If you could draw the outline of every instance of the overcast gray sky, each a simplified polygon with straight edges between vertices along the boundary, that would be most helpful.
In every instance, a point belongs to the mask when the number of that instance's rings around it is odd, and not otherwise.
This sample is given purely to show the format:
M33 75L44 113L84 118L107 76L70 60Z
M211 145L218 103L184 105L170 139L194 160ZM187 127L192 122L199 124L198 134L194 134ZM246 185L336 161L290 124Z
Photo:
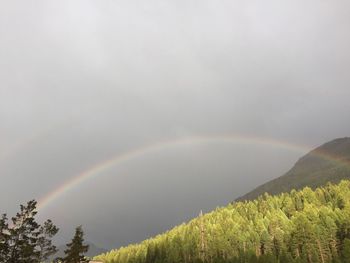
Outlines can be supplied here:
M55 189L69 179L100 162L127 151L164 140L207 134L237 134L265 137L313 147L335 138L350 135L350 86L350 30L349 1L298 0L288 1L273 0L171 1L93 1L89 0L25 1L3 0L0 6L0 212L15 213L19 204L33 198L38 199ZM67 192L39 214L44 218L52 218L61 228L59 241L66 241L75 226L82 224L89 240L103 247L114 247L137 241L165 230L194 216L202 209L206 211L225 204L258 185L287 171L304 152L264 145L210 142L206 143L170 147L135 159L111 169Z

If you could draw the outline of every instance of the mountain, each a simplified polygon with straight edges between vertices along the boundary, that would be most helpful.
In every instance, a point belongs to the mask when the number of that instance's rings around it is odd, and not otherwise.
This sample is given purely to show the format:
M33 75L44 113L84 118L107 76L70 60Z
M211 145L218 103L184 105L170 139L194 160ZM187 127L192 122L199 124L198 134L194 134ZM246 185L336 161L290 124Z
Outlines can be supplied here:
M339 138L326 143L310 152L298 160L294 166L284 175L268 182L256 188L250 192L236 199L236 201L251 200L256 198L266 192L270 194L278 194L284 192L288 192L294 189L300 189L306 186L313 188L324 185L328 182L332 182L336 183L343 179L350 179L350 138L346 137L347 138Z

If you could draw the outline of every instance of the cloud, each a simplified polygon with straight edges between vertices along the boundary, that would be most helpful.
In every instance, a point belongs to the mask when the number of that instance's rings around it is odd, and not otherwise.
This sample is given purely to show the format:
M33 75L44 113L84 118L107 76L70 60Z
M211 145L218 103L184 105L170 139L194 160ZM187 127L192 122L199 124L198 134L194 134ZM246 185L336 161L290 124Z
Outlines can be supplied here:
M350 90L348 86L350 62L348 47L350 43L348 2L293 1L288 3L275 0L264 1L175 1L69 1L6 2L0 3L0 132L0 174L5 183L0 189L0 209L6 211L15 211L17 205L29 198L39 198L79 172L114 155L163 139L202 134L240 133L271 137L315 146L336 137L348 136L350 131L348 119ZM97 240L105 245L125 243L142 239L193 216L202 208L210 209L233 199L241 191L247 191L263 181L284 173L300 154L256 148L239 148L214 145L204 149L184 149L171 153L166 152L154 159L141 160L116 172L126 174L123 188L111 174L83 190L77 189L65 198L75 198L65 210L59 203L51 212L68 232L70 226L65 222L90 224L87 230ZM106 230L115 225L116 233L100 229L102 226L92 222L97 214L105 213L102 204L121 212L111 212L110 217L103 220ZM79 203L92 192L97 192L90 204ZM76 208L82 204L81 216L73 216ZM250 169L247 160L257 163L255 169ZM240 173L235 173L235 167L240 167Z

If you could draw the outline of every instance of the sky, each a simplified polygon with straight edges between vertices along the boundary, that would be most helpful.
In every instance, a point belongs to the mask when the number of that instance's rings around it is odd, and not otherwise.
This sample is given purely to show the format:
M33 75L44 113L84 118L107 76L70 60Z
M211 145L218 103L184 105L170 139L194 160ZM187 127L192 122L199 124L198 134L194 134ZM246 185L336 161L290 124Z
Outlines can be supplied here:
M270 0L230 1L160 0L140 1L45 0L27 1L5 0L0 2L0 212L14 215L20 204L32 199L40 200L71 179L108 159L161 142L204 136L232 135L265 138L303 146L298 148L235 140L230 142L215 140L171 145L133 157L127 161L110 167L60 195L39 212L40 219L51 218L61 229L57 242L68 242L76 225L83 225L87 239L105 248L112 248L141 240L164 231L197 215L201 210L208 211L224 205L261 184L286 172L307 151L334 138L350 136L350 87L350 32L349 1L298 0L290 1Z

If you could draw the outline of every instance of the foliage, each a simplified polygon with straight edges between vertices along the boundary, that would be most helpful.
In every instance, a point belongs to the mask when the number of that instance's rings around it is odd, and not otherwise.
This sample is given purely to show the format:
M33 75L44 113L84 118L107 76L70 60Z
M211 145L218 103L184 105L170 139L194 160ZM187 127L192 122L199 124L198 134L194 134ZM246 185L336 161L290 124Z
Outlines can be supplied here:
M75 234L71 242L66 245L68 248L64 251L66 256L64 258L56 260L59 262L66 263L79 263L88 262L88 261L84 255L88 250L89 246L83 244L84 240L83 235L84 237L83 229L82 231L82 226L78 226L75 231Z
M12 218L10 225L5 213L0 220L0 262L15 263L35 263L42 262L57 251L51 240L54 235L58 232L58 228L53 224L51 220L47 220L42 226L35 221L35 215L37 214L36 207L37 201L33 200L28 202L26 206L22 205L20 207L20 212L16 214L16 216Z
M130 245L95 257L95 259L108 263L146 263L155 262L170 263L179 262L190 263L201 262L204 254L204 262L217 263L221 262L242 263L286 263L291 262L306 263L349 262L350 252L350 181L345 180L336 185L328 184L313 191L307 187L300 191L293 191L275 196L265 194L252 201L237 202L216 210L201 217L196 218L165 233L137 244ZM200 250L204 244L204 253ZM202 243L201 232L205 243ZM200 231L202 225L205 232Z

